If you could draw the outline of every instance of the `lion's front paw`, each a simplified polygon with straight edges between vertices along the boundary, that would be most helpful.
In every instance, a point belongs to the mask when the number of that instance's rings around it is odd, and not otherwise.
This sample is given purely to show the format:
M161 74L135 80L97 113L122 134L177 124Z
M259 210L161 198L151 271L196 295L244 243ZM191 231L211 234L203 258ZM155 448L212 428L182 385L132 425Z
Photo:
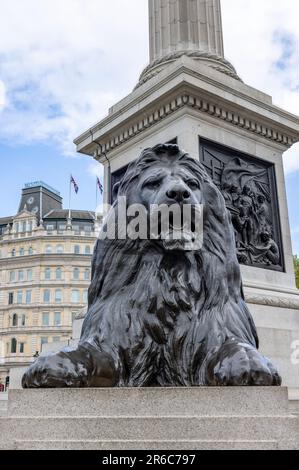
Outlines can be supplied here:
M83 368L79 368L70 360L61 353L43 357L39 357L28 369L23 376L22 381L23 388L44 388L67 387L83 387L87 380L87 371Z
M230 339L224 343L220 349L210 361L207 368L208 381L210 385L221 386L242 386L246 385L257 386L277 386L281 385L281 378L278 372L269 359L260 354L253 346L234 339Z

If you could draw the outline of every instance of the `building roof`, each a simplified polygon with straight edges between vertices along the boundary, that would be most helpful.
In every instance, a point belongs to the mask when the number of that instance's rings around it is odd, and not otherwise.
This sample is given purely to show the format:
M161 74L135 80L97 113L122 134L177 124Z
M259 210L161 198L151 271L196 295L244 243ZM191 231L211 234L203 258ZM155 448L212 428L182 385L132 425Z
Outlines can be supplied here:
M71 217L74 221L74 219L81 220L94 220L95 216L95 213L91 211L75 210L71 210ZM50 220L57 219L66 220L68 217L69 211L65 209L60 209L62 210L52 210L42 218L45 220Z
M6 217L0 218L0 226L6 225L5 226L13 222L13 220L14 216L8 216L10 217Z

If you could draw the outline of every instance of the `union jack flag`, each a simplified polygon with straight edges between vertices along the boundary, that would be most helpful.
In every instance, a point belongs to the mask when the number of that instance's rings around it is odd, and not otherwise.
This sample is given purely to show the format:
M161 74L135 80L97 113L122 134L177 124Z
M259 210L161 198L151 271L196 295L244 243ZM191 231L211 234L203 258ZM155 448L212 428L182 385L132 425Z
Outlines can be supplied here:
M76 182L72 175L71 176L71 180L70 180L74 187L75 193L77 194L79 190L79 187Z
M97 176L97 184L101 193L102 195L103 193L103 186L99 178Z

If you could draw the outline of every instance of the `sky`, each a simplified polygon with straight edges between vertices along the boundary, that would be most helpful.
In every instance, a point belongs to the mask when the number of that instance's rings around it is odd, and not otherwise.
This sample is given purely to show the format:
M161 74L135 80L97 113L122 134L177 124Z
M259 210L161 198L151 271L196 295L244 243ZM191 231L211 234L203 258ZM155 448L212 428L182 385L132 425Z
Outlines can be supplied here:
M147 0L8 0L0 0L0 217L13 214L17 211L21 188L26 182L42 180L60 191L67 207L69 174L73 174L79 185L79 194L73 197L73 208L95 210L95 175L102 176L102 167L89 157L76 154L73 139L107 114L109 107L132 91L141 72L148 62L148 17ZM222 11L225 51L226 58L233 63L244 82L271 95L275 104L295 114L299 114L299 1L293 0L222 0ZM284 154L284 164L294 253L299 253L299 143Z

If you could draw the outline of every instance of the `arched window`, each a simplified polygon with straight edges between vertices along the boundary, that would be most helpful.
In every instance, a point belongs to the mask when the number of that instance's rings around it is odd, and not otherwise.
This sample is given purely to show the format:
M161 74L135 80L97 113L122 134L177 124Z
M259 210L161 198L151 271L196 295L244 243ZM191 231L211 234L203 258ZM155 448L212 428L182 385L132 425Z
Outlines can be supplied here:
M21 248L19 252L20 257L21 256L24 256L25 253L24 248Z
M84 279L86 280L90 280L90 270L88 267L86 270L85 268L84 275Z
M80 254L80 246L79 245L75 245L74 248L74 254Z
M62 254L64 251L63 245L57 245L56 250L57 254Z
M86 245L85 248L85 254L88 255L91 253L91 250L89 245Z
M52 252L52 246L51 245L47 245L45 251L46 254L51 254Z
M56 280L60 280L62 277L62 270L59 266L56 270Z
M31 247L29 247L28 253L29 255L33 255L33 248Z
M73 279L75 280L79 280L79 278L80 272L78 268L74 268L73 271Z
M13 353L13 354L17 352L17 342L16 338L12 338L11 341L11 353Z
M45 280L50 280L51 278L51 268L45 268Z
M14 257L16 256L16 251L14 248L11 253L11 256Z
M24 313L22 316L21 322L22 326L25 326L26 322L26 316Z
M18 316L17 314L13 314L12 321L12 326L18 326Z

